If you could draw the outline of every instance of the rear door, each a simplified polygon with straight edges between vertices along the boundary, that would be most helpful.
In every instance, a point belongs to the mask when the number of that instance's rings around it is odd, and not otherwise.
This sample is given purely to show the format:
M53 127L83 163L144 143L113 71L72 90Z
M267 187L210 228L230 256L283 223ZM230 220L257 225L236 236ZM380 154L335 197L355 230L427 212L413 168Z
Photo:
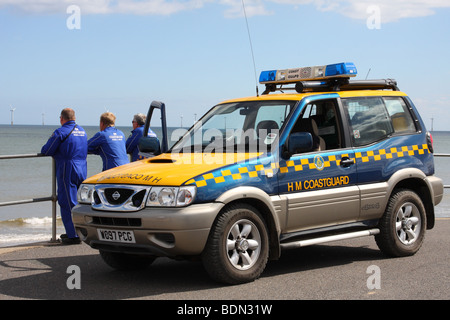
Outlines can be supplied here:
M349 123L348 127L354 148L356 165L358 169L358 184L361 194L361 220L367 220L379 218L383 214L389 195L387 182L392 175L404 168L421 167L428 154L428 149L418 127L416 125L409 107L403 97L389 96L357 96L353 97L342 98L342 104L347 115Z

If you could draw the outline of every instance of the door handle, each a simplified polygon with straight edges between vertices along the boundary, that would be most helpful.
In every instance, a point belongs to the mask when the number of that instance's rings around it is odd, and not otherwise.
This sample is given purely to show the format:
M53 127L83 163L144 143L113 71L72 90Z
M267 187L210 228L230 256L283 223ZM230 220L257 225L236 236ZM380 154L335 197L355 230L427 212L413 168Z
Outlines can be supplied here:
M355 163L354 159L350 159L349 157L343 157L341 160L340 165L343 167L348 167L354 164L355 164Z

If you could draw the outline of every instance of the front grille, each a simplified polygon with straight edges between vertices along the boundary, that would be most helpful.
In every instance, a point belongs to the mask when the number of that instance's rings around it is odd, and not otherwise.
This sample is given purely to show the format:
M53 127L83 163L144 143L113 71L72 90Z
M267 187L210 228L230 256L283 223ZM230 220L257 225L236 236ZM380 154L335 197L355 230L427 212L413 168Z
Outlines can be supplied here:
M132 196L132 202L135 207L140 207L144 200L146 194L146 190L141 190L141 191Z
M125 218L105 217L92 217L93 219L92 224L102 225L107 226L124 226L139 227L143 224L142 223L140 218Z
M145 205L146 198L151 187L128 185L96 185L93 197L94 199L92 206L95 210L124 212L129 211L137 211L143 208Z
M110 204L117 205L124 203L134 192L135 191L131 189L115 188L104 189L105 198Z

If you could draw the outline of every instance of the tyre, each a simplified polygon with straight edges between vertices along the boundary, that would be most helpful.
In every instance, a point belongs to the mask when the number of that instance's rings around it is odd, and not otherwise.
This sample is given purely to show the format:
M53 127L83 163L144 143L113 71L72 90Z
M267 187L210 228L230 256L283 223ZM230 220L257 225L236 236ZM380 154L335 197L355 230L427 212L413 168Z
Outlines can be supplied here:
M235 204L226 208L216 220L210 233L202 258L203 265L210 276L217 281L229 284L236 284L250 282L258 278L264 270L268 259L268 234L266 226L258 211L252 206L245 204Z
M119 270L135 270L144 269L151 265L156 258L155 256L149 256L128 254L115 252L112 252L100 250L100 254L105 263L114 269Z
M381 251L390 256L396 257L409 256L415 254L420 248L424 240L426 225L426 217L425 210L421 198L415 192L405 189L395 191L389 200L387 208L379 223L380 233L374 237L377 244Z

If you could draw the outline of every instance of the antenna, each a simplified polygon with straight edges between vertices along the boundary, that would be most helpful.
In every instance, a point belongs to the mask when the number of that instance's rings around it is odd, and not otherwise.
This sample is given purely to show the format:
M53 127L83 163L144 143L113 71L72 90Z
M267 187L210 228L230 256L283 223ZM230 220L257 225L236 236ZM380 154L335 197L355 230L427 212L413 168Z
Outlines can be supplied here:
M369 74L371 70L371 69L370 67L366 76L365 80L367 80Z
M255 79L256 87L256 95L259 96L258 86L257 77L256 67L253 50L252 42L249 28L248 21L245 8L244 0L242 0L242 4L247 28L249 40L251 50L252 58L253 62Z

